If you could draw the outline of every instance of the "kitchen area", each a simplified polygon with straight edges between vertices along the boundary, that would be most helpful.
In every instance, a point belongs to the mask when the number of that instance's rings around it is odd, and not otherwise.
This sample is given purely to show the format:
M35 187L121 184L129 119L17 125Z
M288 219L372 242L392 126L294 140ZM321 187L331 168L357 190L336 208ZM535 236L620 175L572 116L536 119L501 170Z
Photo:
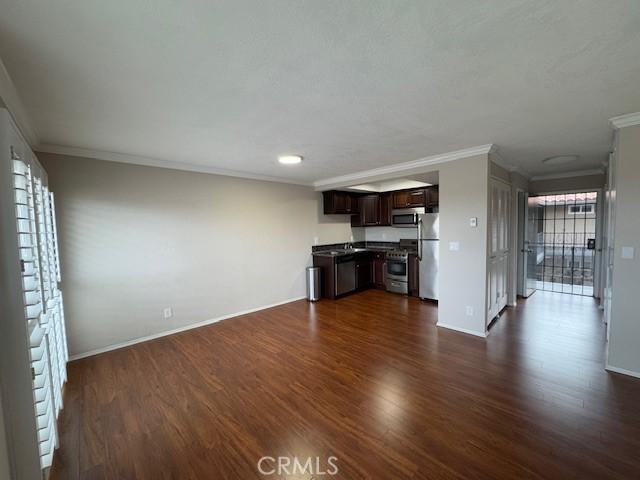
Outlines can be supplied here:
M313 266L318 268L320 298L335 299L366 289L373 288L433 301L438 301L439 221L439 192L437 172L414 177L363 185L357 185L338 190L330 190L322 193L323 215L349 215L353 232L358 240L340 244L316 245L312 247Z

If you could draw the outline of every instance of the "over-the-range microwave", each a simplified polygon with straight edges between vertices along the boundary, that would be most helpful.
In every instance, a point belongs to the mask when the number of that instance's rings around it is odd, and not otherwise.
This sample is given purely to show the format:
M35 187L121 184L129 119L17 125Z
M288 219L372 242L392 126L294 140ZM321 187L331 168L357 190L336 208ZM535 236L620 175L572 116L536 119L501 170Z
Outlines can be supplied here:
M392 210L392 227L417 227L418 223L418 215L425 213L425 207L416 207L418 208L396 209Z

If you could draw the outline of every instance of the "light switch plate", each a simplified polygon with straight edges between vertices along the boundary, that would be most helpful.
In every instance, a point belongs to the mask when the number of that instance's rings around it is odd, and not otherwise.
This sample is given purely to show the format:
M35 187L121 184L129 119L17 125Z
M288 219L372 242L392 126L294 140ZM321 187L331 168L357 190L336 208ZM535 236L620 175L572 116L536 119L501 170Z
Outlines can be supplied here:
M460 247L460 243L458 242L449 242L449 250L452 251L459 251Z
M478 221L477 217L471 217L470 220L470 227L474 227L473 228L477 227L477 221Z
M624 246L622 247L621 248L621 258L624 259L633 259L634 257L635 251L634 247L628 246Z

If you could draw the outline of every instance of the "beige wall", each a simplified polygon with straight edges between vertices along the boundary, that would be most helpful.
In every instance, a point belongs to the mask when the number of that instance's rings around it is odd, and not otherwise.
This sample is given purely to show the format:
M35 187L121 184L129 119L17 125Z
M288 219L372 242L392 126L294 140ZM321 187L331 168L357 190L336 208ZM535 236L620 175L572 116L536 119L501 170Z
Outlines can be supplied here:
M489 162L486 154L441 164L439 171L440 197L439 201L440 223L440 244L439 301L438 324L481 335L485 334L487 307L486 303L488 192ZM478 217L478 225L475 229L469 226L470 217ZM459 251L452 251L448 248L451 242L459 242ZM473 313L470 317L466 313L466 306L472 307Z
M10 468L6 437L4 421L2 404L0 399L0 479L5 480L10 479Z
M589 175L572 177L530 181L529 184L529 193L536 194L557 192L562 193L573 191L583 191L601 189L605 186L606 177L603 173L599 175Z
M640 316L638 312L638 294L640 282L640 216L637 211L640 204L640 125L619 129L617 137L615 168L616 221L614 231L614 266L612 287L610 336L607 365L640 375ZM635 247L635 257L631 259L621 259L621 250L623 246Z
M55 195L61 251L62 280L70 353L75 355L242 311L302 297L305 293L305 267L311 263L310 249L313 243L349 242L351 231L348 216L326 216L321 213L321 194L306 187L47 154L38 154L49 174L50 187ZM173 307L174 317L165 320L162 315L164 307Z

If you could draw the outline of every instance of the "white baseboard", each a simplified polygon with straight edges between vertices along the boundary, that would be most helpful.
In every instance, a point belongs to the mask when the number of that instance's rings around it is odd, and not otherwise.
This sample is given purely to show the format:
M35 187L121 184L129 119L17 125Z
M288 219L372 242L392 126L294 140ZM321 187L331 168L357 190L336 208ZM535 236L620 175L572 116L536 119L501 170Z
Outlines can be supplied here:
M436 325L436 326L468 334L480 337L485 338L488 336L487 332L481 332L468 329L461 328L448 324L443 323L439 321Z
M306 298L304 296L289 299L279 302L242 311L203 321L150 335L141 337L115 344L110 345L78 354L71 355L68 361L72 361L88 357L151 340L193 329L208 325L231 318L248 314L289 303Z
M606 365L605 368L608 371L612 372L626 375L631 376L636 378L640 378L640 372L637 372L612 366L610 365Z

